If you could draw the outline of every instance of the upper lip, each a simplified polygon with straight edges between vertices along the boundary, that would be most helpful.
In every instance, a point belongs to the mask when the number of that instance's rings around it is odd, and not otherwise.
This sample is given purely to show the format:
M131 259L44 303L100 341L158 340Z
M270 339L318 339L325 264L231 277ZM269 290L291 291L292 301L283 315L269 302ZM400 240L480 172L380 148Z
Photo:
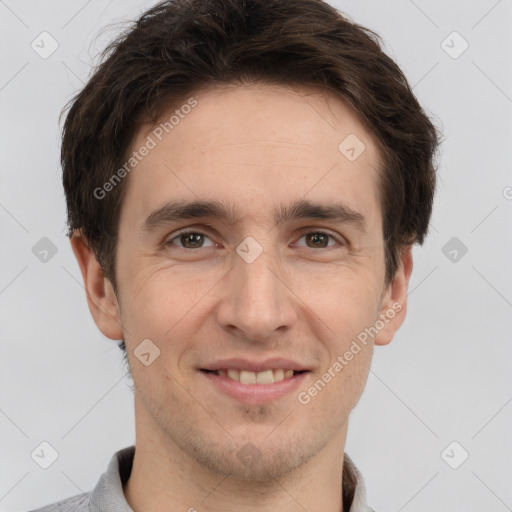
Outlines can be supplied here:
M232 358L219 360L201 368L202 369L213 371L223 369L235 369L256 372L258 372L270 369L279 369L299 371L309 370L306 366L288 359L278 357L274 358L270 358L262 361L252 361L242 358Z

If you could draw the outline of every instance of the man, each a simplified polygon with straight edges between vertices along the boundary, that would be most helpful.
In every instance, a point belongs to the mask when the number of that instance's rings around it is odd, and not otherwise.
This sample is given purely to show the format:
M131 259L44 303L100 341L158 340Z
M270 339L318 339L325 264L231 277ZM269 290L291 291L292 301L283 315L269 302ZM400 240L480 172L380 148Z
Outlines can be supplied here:
M345 19L338 11L320 0L175 0L156 5L107 49L103 63L73 101L63 129L62 162L71 244L83 276L91 314L103 335L120 341L134 381L136 445L117 452L94 490L39 510L117 511L286 511L367 512L363 478L344 450L349 416L362 394L367 379L374 345L387 345L404 321L414 242L422 244L428 228L435 187L434 157L439 137L396 64L382 52L376 34Z

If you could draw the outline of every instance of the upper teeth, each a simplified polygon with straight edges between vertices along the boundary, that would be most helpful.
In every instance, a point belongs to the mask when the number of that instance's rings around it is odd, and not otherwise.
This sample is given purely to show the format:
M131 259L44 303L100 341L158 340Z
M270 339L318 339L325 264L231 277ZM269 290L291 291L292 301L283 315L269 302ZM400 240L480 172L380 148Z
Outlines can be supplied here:
M292 377L294 372L293 370L273 369L257 372L233 369L222 370L222 369L217 371L217 374L245 384L268 384L280 381L286 378Z

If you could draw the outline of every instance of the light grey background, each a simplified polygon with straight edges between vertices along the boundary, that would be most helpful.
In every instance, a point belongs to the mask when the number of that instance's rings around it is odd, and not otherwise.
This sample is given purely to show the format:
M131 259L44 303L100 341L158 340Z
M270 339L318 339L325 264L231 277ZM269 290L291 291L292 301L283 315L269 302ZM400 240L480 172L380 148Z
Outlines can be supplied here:
M444 132L437 196L430 235L424 247L415 247L407 320L390 346L377 348L365 391L351 418L346 449L365 477L369 504L378 512L471 511L501 512L512 509L512 277L511 264L512 234L512 67L512 1L340 0L332 3L352 19L382 34L387 50L405 72L419 100ZM100 49L123 27L119 23L135 17L156 1L59 0L51 2L0 0L0 138L1 144L0 191L0 510L14 512L32 509L93 488L114 452L135 442L133 403L117 345L100 334L89 314L79 269L65 235L65 207L59 167L59 110L84 83ZM60 454L55 463L43 471L30 456L43 440L50 443ZM42 31L48 31L60 46L48 59L42 59L30 46ZM45 264L32 253L33 246L47 236L58 250ZM454 262L441 251L453 236L469 249ZM455 31L470 45L457 59L452 57L464 44ZM458 469L452 469L462 455L464 449L470 456ZM113 22L118 24L98 37L100 30ZM454 449L441 454L452 441L459 443Z

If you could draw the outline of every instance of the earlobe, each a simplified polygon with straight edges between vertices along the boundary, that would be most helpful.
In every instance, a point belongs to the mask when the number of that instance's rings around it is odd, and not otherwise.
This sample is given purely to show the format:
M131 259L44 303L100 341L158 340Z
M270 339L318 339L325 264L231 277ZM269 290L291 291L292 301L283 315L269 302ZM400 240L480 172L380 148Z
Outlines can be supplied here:
M375 345L386 345L391 342L395 334L404 322L407 311L407 298L408 286L413 267L412 252L412 246L408 246L402 251L401 262L393 280L388 286L384 294L380 307L377 327L381 327L374 339Z
M70 242L81 271L87 298L88 305L92 316L99 330L108 338L114 340L120 340L124 338L118 302L111 284L105 276L93 252L89 247L81 234L76 231L71 237Z

